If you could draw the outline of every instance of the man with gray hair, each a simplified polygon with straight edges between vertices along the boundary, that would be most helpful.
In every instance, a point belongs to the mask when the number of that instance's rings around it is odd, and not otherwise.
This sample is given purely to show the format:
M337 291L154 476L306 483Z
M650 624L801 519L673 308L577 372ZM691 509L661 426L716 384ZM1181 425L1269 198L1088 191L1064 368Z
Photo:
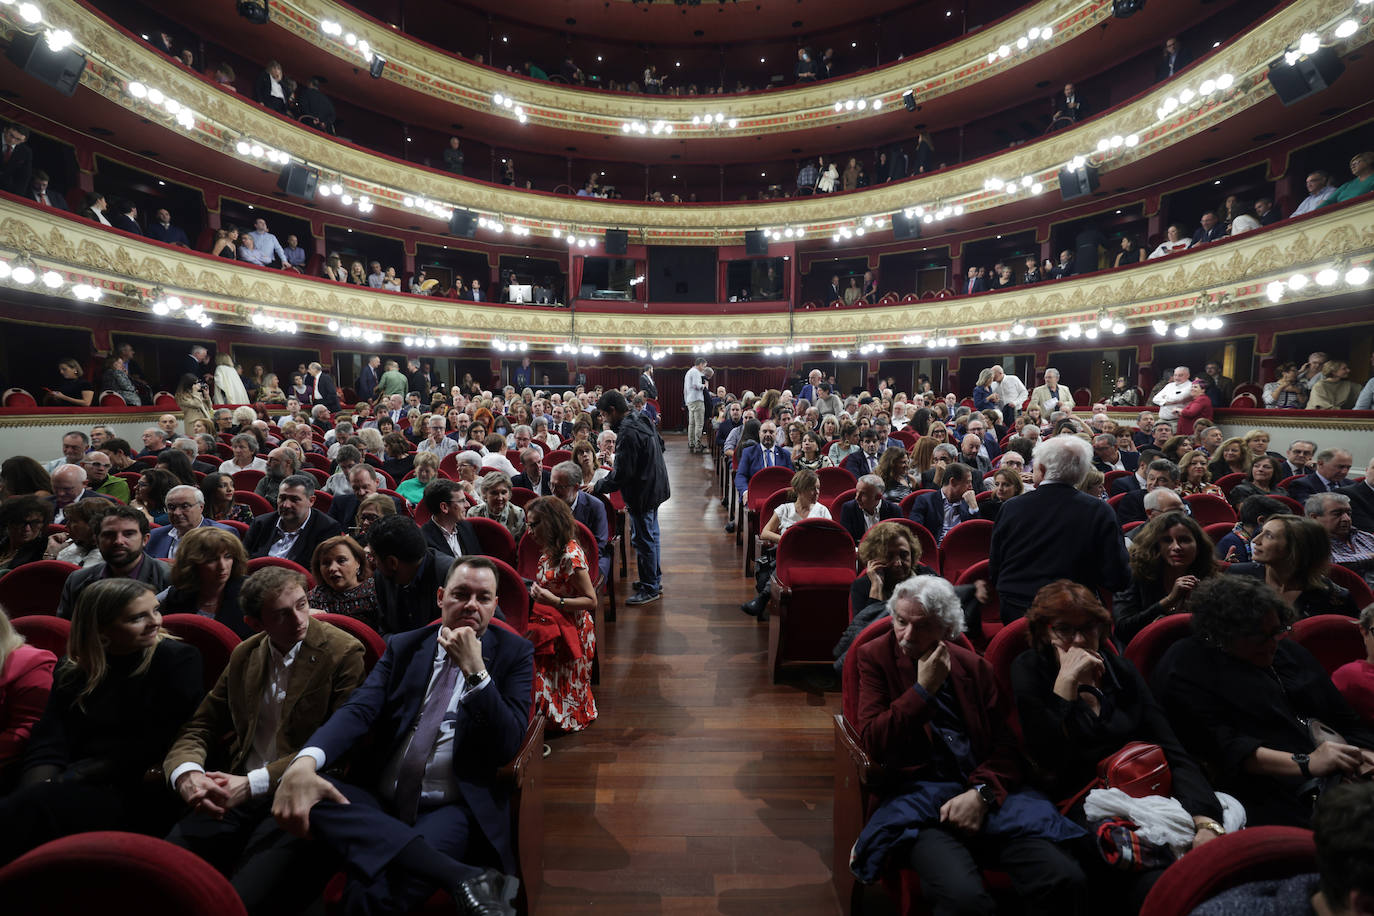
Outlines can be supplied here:
M279 489L284 480L300 471L301 459L299 455L294 449L283 446L272 450L268 455L265 475L256 486L254 492L275 505Z
M65 465L79 465L87 452L91 440L87 434L79 430L72 430L62 436L62 455L46 463L43 468L50 474Z
M1144 476L1144 486L1141 490L1130 489L1117 504L1115 510L1118 522L1123 527L1131 522L1148 520L1144 499L1147 494L1157 489L1177 490L1181 483L1181 471L1177 465L1167 459L1157 457L1146 466Z
M1152 399L1153 403L1159 406L1159 419L1172 423L1177 421L1185 404L1191 399L1191 378L1190 369L1185 366L1179 366L1174 369L1170 380L1159 389Z
M1004 423L1009 427L1013 426L1018 410L1030 395L1018 376L1007 374L1001 365L995 365L991 367L992 375L992 391L997 397L996 404L1000 407Z
M232 527L204 517L204 495L196 486L180 485L170 489L165 498L164 506L170 523L153 531L144 550L149 556L157 559L174 558L181 539L197 527L213 527L233 531Z
M169 437L165 431L159 427L154 426L144 430L141 437L143 443L145 447L143 451L139 453L138 457L156 457L162 451L169 447Z
M549 473L552 495L564 501L571 509L574 519L587 527L592 533L596 541L599 553L599 570L602 578L606 580L610 573L612 561L609 539L609 525L605 506L600 499L582 490L584 476L580 467L571 460L555 464Z
M1056 821L1051 801L1021 792L1022 771L1014 751L1017 742L1006 724L1010 698L999 690L991 665L975 653L949 642L964 630L962 609L953 586L938 576L912 576L897 585L888 601L892 631L857 648L860 690L857 730L863 749L883 768L911 775L911 784L888 811L901 819L893 828L920 827L902 863L916 871L934 912L990 913L996 908L982 880L980 865L1008 873L1014 890L1034 913L1086 911L1086 878L1078 863L1055 841L1068 838L1038 826L1011 835L998 815L1003 805L1048 824ZM854 846L854 871L863 881L877 880L892 848L879 831L865 831Z
M53 494L49 499L54 508L54 524L63 524L64 510L75 502L92 497L105 498L87 487L88 475L84 467L78 463L60 466L51 476L52 490Z
M900 506L884 498L885 484L881 477L874 474L865 474L857 479L854 499L846 502L841 509L839 523L846 529L857 544L868 530L880 522L901 517Z
M538 452L540 460L542 461L544 450L542 445L537 441L531 426L523 424L514 427L511 434L515 443L512 447L522 453L527 449L532 449Z
M1044 373L1045 384L1036 387L1031 397L1030 406L1039 407L1042 416L1048 416L1055 411L1063 408L1072 409L1073 405L1073 397L1069 390L1059 384L1060 375L1058 370L1052 367L1046 369Z
M1374 587L1374 534L1354 527L1351 497L1339 492L1321 492L1313 495L1307 499L1304 508L1306 515L1320 524L1326 530L1331 542L1330 562L1334 565L1340 565L1359 575L1369 586Z
M1024 615L1041 587L1060 578L1074 580L1095 592L1104 587L1116 593L1131 581L1128 559L1116 515L1107 503L1076 489L1091 468L1092 449L1089 443L1075 436L1058 436L1037 444L1033 453L1035 489L1003 504L991 536L988 576L1000 598L1003 622L1009 623Z

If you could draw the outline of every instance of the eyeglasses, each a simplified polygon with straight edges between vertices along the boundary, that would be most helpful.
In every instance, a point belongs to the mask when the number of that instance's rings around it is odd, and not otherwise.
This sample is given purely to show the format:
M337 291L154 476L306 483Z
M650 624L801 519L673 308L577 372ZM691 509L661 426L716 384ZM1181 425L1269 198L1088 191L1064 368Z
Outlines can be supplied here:
M29 518L18 523L20 528L42 528L46 526L47 522L42 518Z
M1075 626L1067 624L1056 624L1050 627L1050 632L1062 641L1069 642L1080 636L1087 639L1100 635L1102 627L1099 623L1093 623L1080 626Z
M180 503L174 504L170 503L166 503L165 508L168 512L181 511L188 511L196 506L196 503Z
M1264 643L1284 636L1293 630L1292 625L1280 625L1272 630L1258 634L1252 634L1250 638L1260 643Z

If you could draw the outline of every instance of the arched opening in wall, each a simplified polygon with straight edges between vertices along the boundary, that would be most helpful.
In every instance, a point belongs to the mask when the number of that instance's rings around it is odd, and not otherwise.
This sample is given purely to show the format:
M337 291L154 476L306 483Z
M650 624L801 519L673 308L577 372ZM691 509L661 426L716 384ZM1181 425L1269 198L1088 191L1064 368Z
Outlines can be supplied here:
M798 301L813 301L822 307L829 306L835 298L843 299L845 290L851 287L851 281L856 281L861 287L864 271L868 269L868 260L866 256L811 261L809 270L802 275L802 291ZM834 295L831 286L833 277L838 285L839 295Z
M784 297L784 278L787 265L782 257L766 257L729 260L725 265L726 281L725 296L730 302L743 301L778 300Z

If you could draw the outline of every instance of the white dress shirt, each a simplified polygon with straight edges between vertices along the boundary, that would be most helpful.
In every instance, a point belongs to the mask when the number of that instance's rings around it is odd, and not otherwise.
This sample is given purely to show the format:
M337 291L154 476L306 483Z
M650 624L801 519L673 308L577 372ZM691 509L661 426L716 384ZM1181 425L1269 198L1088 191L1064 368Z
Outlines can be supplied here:
M1159 408L1158 415L1160 420L1174 422L1179 417L1192 385L1191 380L1180 382L1169 382L1154 396L1153 401Z

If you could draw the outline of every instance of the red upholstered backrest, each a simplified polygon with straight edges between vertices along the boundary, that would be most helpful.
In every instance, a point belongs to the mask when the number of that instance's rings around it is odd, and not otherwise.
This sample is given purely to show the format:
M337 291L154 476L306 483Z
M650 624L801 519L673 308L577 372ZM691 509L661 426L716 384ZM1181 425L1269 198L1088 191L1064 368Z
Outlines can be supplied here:
M939 546L940 568L943 576L955 582L962 571L980 560L988 558L992 531L994 523L985 519L970 519L956 525L948 531Z
M16 632L23 636L28 644L51 652L60 659L66 654L71 625L69 620L55 616L41 615L31 615L12 618L11 623Z
M1135 666L1142 676L1148 681L1155 666L1165 653L1176 642L1192 633L1191 614L1172 614L1160 618L1152 622L1139 631L1125 648L1125 657Z
M820 486L819 501L828 506L830 499L856 487L856 479L852 473L845 468L837 467L820 468L817 473Z
M1012 695L1010 675L1011 662L1029 647L1028 622L1025 617L1020 617L1005 626L994 635L984 652L984 657L993 667L999 689L1006 698Z
M246 916L245 908L230 882L203 859L188 851L157 838L128 833L100 831L75 834L40 846L0 870L0 897L8 914L64 913L114 913L139 909L146 912L203 916Z
M783 534L777 549L777 574L780 582L787 583L790 570L806 567L820 567L841 569L852 573L854 566L854 543L848 531L834 521L823 519L807 519L790 527Z
M750 507L756 508L762 505L768 496L777 491L788 487L795 472L789 468L779 467L770 467L757 470L749 480L748 493L748 499Z
M1326 670L1330 674L1343 665L1366 657L1363 639L1357 620L1343 615L1319 615L1297 621L1294 625L1292 638L1310 652Z
M1363 608L1374 602L1374 594L1361 576L1347 568L1336 564L1331 564L1328 569L1327 575L1334 582L1350 591L1357 607Z
M0 604L11 617L30 615L55 615L66 578L80 568L75 564L54 560L41 560L16 567L0 579Z
M316 584L310 571L295 562L285 558L267 556L250 559L248 565L250 573L267 566L275 566L285 568L301 574L305 577L307 585L307 592L314 589Z
M844 490L828 500L823 500L831 514L832 518L839 520L843 507L844 503L854 499L857 491L851 486L851 488Z
M316 615L316 619L330 624L352 635L363 645L365 671L370 672L385 651L386 644L382 637L371 627L359 619L340 614L323 613Z
M1253 881L1289 877L1316 871L1316 853L1313 832L1293 827L1259 826L1219 837L1191 852L1169 867L1151 889L1140 911L1140 916L1176 916L1192 911L1203 902L1230 888Z
M168 632L198 649L202 658L204 682L207 692L212 689L228 662L231 654L240 641L239 637L226 626L210 618L191 613L167 614L163 618L163 626Z
M473 517L468 519L480 544L484 555L497 558L509 564L516 561L516 542L510 531L501 523L492 519Z
M1228 522L1233 524L1237 521L1235 512L1229 503L1221 497L1211 494L1192 494L1184 497L1184 501L1188 506L1194 519L1201 525L1215 524Z

